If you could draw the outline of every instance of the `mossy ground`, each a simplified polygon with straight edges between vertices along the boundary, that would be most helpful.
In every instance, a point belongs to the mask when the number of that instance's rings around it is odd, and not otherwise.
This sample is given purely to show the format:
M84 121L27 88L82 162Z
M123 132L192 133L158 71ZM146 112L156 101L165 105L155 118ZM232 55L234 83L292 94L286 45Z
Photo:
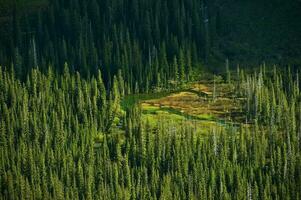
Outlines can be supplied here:
M183 90L171 93L152 94L148 96L144 95L140 99L136 97L136 103L140 103L143 115L143 120L153 127L157 126L160 122L164 121L170 124L178 125L184 123L198 132L205 134L214 128L223 128L229 125L244 123L243 122L245 118L243 111L244 100L235 97L234 88L232 85L226 84L216 84L214 90L214 84L210 83L203 84L197 83L192 83L188 89Z

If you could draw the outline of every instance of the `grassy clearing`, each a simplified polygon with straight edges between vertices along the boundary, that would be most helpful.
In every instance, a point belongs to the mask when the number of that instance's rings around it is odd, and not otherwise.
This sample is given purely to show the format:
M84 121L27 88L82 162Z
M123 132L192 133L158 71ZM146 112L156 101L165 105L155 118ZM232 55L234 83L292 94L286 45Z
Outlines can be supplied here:
M203 134L207 134L214 128L226 128L227 126L238 125L244 122L245 117L242 109L244 101L243 99L235 98L234 88L232 85L219 83L214 86L214 84L210 82L202 84L200 83L193 83L189 85L189 87L181 90L170 92L164 92L148 94L136 94L125 97L122 102L122 108L126 110L137 104L141 105L143 121L153 127L157 127L160 122L164 121L171 125L178 125L183 123L186 126L193 128L197 132Z
M233 121L237 121L242 120L243 116L242 109L242 101L228 97L223 93L214 100L213 101L212 96L206 96L204 97L192 92L188 92L184 91L186 92L181 92L172 94L161 98L143 101L141 105L143 109L147 110L151 108L153 109L169 110L174 113L182 115L186 115L194 118L198 118L201 120L213 120L221 118L226 120ZM235 113L235 115L232 114Z
M243 103L242 99L237 99L233 97L234 89L232 86L225 84L218 84L214 90L214 84L200 84L196 83L191 85L191 88L168 94L166 93L144 96L148 98L139 99L143 113L143 119L148 122L151 126L155 126L162 120L168 121L170 124L175 123L175 124L184 123L194 128L197 132L204 133L208 133L213 127L225 127L228 125L236 125L242 123L245 117L242 111ZM217 98L213 99L213 94L215 94ZM150 98L155 96L158 98Z

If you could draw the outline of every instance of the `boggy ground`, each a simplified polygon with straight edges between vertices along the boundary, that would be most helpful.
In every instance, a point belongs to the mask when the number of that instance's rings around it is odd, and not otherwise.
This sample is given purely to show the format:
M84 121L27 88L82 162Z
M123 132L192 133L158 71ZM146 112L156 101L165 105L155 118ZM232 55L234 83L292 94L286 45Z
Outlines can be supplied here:
M217 84L207 83L203 84L199 83L194 83L187 89L153 99L144 100L140 101L144 119L154 126L159 122L163 120L168 121L171 123L179 124L180 123L191 124L195 129L205 133L210 129L217 127L223 127L230 124L239 125L243 123L245 119L245 115L243 111L244 99L236 97L234 86L227 84Z

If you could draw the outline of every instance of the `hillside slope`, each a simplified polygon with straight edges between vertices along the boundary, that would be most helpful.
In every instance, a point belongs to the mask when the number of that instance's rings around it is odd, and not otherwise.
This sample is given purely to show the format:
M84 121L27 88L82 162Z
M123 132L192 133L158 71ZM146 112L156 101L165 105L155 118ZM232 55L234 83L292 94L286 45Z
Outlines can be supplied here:
M41 1L34 0L28 1L23 0L11 1L6 0L0 2L0 65L10 66L14 62L17 66L17 74L24 74L36 64L43 70L47 69L50 62L61 73L65 62L69 64L72 71L78 71L85 76L95 74L99 68L102 68L106 82L112 82L114 74L121 69L127 81L133 89L136 81L141 88L145 83L142 77L146 77L151 85L158 84L158 73L167 80L174 79L174 58L185 61L181 64L186 66L185 72L189 73L189 68L200 68L205 65L209 69L219 73L224 70L224 61L228 58L234 68L237 63L248 66L253 66L263 62L274 63L284 65L288 64L297 65L301 63L301 11L301 0L289 0L285 1L275 0L268 1L250 0L217 0L207 1L191 0L187 1L179 0L158 1L148 0L141 1L133 0L87 0L83 1L73 0L56 0L49 2L45 0Z
M271 1L245 0L241 1L227 0L219 2L220 17L223 30L218 39L223 54L233 60L237 60L247 62L254 61L258 62L265 61L271 61L283 63L300 63L301 47L301 1L295 0L282 1L276 0Z

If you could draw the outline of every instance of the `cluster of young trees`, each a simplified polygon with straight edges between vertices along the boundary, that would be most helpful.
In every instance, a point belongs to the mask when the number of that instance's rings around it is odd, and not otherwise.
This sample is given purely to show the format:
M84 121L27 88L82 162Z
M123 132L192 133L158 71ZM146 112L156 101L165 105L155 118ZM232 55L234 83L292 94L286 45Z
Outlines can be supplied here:
M78 73L70 73L66 65L63 75L58 75L50 69L44 74L35 69L30 72L24 83L15 78L15 74L0 67L0 196L5 199L182 199L300 199L301 175L301 114L299 80L290 73L283 75L275 70L271 75L264 71L252 76L241 73L240 91L247 96L247 108L255 123L249 126L233 127L212 129L207 137L180 123L172 128L168 122L161 120L156 127L151 127L149 123L141 120L141 112L138 106L124 113L120 109L120 103L124 90L122 79L115 77L112 90L106 90L99 71L97 76L87 80L82 78Z
M298 71L294 69L292 73L290 67L282 69L280 69L275 66L267 71L265 66L260 68L259 73L254 73L256 74L246 76L243 71L238 71L237 77L239 77L239 81L237 83L238 92L247 98L246 111L248 113L248 117L252 122L257 121L262 123L271 125L280 124L284 121L291 121L294 125L299 118L300 102L300 80Z

